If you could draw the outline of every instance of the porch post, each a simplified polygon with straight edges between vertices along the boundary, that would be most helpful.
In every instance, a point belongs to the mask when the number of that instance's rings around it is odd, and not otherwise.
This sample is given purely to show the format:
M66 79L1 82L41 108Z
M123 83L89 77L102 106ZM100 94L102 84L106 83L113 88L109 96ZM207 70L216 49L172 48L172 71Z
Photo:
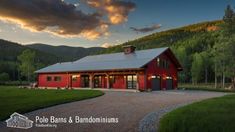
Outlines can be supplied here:
M139 90L139 73L137 71L136 75L137 77L136 86L136 90Z
M69 84L70 82L69 73L67 71L67 88L71 87L70 86Z
M90 81L89 79L89 84L90 88L93 88L93 74L90 74L89 77Z
M109 78L110 78L108 73L107 75L106 73L107 81L107 89L111 88L110 87L110 85Z
M147 74L145 69L144 76L144 89L147 90Z

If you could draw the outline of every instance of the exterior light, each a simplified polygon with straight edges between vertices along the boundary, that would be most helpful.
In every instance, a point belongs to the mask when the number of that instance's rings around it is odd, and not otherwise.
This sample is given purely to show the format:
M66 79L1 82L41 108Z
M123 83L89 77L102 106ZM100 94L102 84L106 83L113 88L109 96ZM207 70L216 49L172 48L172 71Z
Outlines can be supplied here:
M172 77L167 76L166 79L172 79Z
M153 75L152 77L151 75L151 78L155 78L157 77Z

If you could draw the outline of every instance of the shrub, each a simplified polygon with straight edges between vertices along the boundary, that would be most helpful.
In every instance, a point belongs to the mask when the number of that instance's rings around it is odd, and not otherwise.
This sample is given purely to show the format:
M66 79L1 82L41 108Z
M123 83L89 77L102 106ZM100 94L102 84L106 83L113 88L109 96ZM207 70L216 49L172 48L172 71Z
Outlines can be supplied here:
M0 82L2 82L9 81L10 77L9 78L9 74L4 72L5 73L0 73Z

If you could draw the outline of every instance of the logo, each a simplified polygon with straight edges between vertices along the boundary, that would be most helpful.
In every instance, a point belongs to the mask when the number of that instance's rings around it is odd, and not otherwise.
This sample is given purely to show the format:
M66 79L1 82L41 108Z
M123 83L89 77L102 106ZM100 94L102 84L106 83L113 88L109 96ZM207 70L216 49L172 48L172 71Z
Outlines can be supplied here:
M28 117L22 115L18 113L14 112L10 117L10 118L6 120L7 126L8 127L16 128L27 129L31 128L33 125L33 121L29 120Z

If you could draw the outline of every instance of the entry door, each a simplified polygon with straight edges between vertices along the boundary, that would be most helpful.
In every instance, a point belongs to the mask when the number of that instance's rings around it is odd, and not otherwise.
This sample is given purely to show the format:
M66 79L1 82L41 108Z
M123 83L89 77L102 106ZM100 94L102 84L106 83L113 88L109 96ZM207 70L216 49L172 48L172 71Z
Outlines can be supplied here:
M155 77L154 79L153 77L151 83L152 81L152 89L153 91L157 90L161 90L161 78L159 77Z
M81 78L82 83L82 87L89 87L89 76L87 75L82 75Z
M167 79L166 82L166 89L173 89L173 79Z
M130 89L136 89L137 77L136 75L128 75L127 78L127 88Z
M94 87L97 88L101 88L102 86L102 77L100 76L95 76L94 79Z

